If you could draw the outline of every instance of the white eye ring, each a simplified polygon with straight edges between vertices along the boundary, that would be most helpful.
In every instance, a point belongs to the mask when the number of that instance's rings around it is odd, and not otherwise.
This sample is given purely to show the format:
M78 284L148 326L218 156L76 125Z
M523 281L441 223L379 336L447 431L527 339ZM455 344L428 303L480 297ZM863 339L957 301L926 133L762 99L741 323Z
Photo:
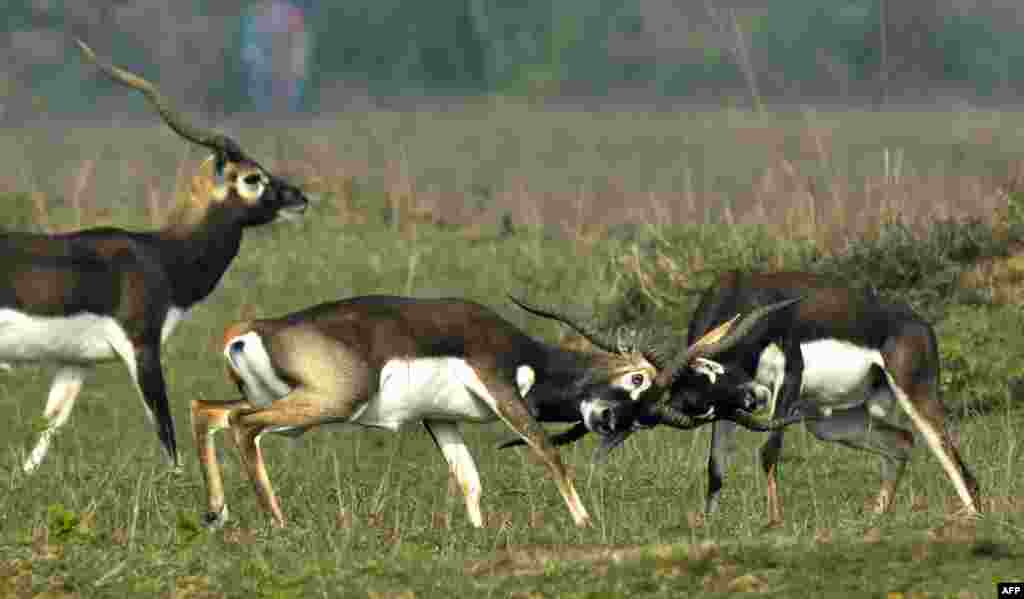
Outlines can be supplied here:
M650 387L650 378L647 373L641 372L633 372L623 375L619 380L618 386L623 389L629 392L631 399L636 400L643 391Z
M238 192L244 199L251 200L258 199L264 192L266 185L266 178L257 174L251 174L244 177L236 186Z

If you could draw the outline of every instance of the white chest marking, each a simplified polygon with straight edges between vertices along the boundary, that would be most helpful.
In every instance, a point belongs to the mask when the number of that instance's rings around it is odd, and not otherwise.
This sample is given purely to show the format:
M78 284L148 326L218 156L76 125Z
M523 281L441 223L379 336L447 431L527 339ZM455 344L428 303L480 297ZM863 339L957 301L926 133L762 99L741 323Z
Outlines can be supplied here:
M189 314L188 310L182 309L172 305L169 309L164 321L161 332L161 344L165 343L179 323L186 318Z
M535 382L536 378L535 371L529 365L520 365L516 371L516 381L520 396L521 397L525 398Z
M801 344L804 366L800 396L814 401L826 409L851 407L867 400L871 386L875 383L870 376L873 365L885 367L881 354L877 350L865 348L845 341L833 339L823 339ZM783 352L775 344L771 344L762 353L755 378L756 384L765 386L772 391L772 415L785 370L785 358Z
M48 361L71 364L86 364L116 359L118 356L114 349L127 343L127 336L119 324L111 317L85 313L67 317L48 317L25 314L13 309L0 309L0 360L14 362Z
M473 369L461 358L433 358L401 359L396 358L387 362L381 371L379 391L351 421L360 425L378 427L396 431L406 424L423 420L464 421L486 422L495 420L497 416L476 390L483 389L483 385Z

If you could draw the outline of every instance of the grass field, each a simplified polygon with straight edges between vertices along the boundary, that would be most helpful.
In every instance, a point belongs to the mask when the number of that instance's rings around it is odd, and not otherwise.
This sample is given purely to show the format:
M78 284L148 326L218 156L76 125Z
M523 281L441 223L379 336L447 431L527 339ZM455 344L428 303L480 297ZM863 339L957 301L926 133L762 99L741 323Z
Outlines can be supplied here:
M867 454L820 443L797 427L788 434L780 479L787 523L779 529L763 530L765 484L755 457L762 436L745 432L724 492L722 512L712 520L702 518L708 431L685 433L659 430L635 436L601 469L590 466L592 439L563 451L595 526L576 530L545 469L522 451L492 449L507 433L498 425L463 427L481 472L487 528L470 528L459 492L449 483L446 464L423 430L347 434L312 432L297 441L269 438L264 443L272 478L290 523L286 530L270 530L226 438L220 438L231 519L226 530L210 533L197 526L205 497L188 433L188 399L234 399L216 349L223 324L243 316L277 315L323 300L370 292L462 296L485 302L538 336L556 342L561 332L550 323L529 319L504 300L508 290L611 310L622 297L635 297L677 328L684 329L693 298L681 293L721 267L802 267L825 264L824 221L802 225L812 235L778 235L784 221L735 229L724 224L611 228L614 238L602 240L571 223L566 227L515 221L514 232L495 218L464 227L381 217L393 201L387 182L342 194L333 183L304 221L251 232L222 285L169 340L164 360L186 471L169 475L124 368L116 364L99 368L87 383L73 416L37 475L25 477L18 466L40 418L52 368L31 366L0 374L0 409L8 416L0 453L0 597L173 597L645 597L712 596L751 591L780 596L988 597L997 580L1024 580L1024 476L1020 432L1024 403L1010 383L1021 376L1023 318L1014 302L993 301L1004 280L989 272L929 270L940 306L938 327L947 373L943 379L965 457L981 483L989 513L977 523L958 523L946 518L955 506L953 488L920 442L890 514L878 518L863 508L879 484L877 460ZM3 224L29 227L41 214L31 194L9 194ZM84 220L68 194L46 214L56 229ZM972 273L987 299L949 293L939 282L958 286L957 274ZM141 207L104 219L139 225L148 218ZM926 190L903 183L907 196L924 197ZM889 276L912 283L909 269ZM924 255L923 241L906 252ZM971 198L999 204L997 195Z

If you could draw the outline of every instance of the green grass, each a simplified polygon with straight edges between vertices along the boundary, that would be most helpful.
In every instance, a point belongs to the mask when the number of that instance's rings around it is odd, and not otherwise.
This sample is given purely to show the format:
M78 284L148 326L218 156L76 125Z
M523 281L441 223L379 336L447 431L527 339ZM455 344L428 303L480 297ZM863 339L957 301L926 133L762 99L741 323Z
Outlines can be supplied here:
M197 527L204 493L188 431L187 401L234 399L217 351L221 328L247 310L256 315L279 315L319 301L372 292L463 296L491 305L539 337L557 340L557 327L528 318L505 300L507 290L603 307L637 286L628 255L643 255L641 248L657 247L655 236L689 238L702 252L699 261L717 267L757 264L783 254L790 265L811 259L806 246L766 235L726 235L720 227L641 231L637 254L628 241L587 245L528 231L499 236L497 229L470 236L422 226L412 241L383 228L334 225L329 197L298 226L289 223L249 233L239 259L211 298L169 340L164 360L186 471L176 476L166 472L155 438L122 365L99 367L89 381L65 430L36 476L25 477L17 467L37 430L52 368L30 366L0 375L0 407L8 424L0 447L0 597L29 597L46 590L88 597L701 597L744 590L764 590L777 596L884 596L887 592L928 592L935 596L991 596L995 580L1020 579L1024 574L1024 492L1019 431L1023 413L1005 383L1017 375L1022 317L1014 307L957 307L939 324L940 343L955 348L946 400L953 407L970 404L972 368L990 377L978 384L999 399L957 421L964 456L999 508L971 528L945 526L954 493L936 461L920 443L891 514L879 517L863 511L879 484L877 460L864 453L818 442L798 428L788 435L780 474L786 522L781 529L763 531L765 482L754 456L764 436L745 433L725 488L721 515L705 523L701 518L709 431L636 434L604 468L591 468L592 439L563 451L585 504L595 518L592 529L576 529L545 469L520 450L495 451L493 445L508 434L498 425L463 427L481 472L484 508L491 524L472 529L459 494L449 492L447 467L427 435L418 427L402 434L311 432L298 441L269 437L264 442L270 473L290 524L286 530L270 530L230 445L220 439L231 520L223 532L208 532ZM681 328L689 311L688 297L660 307ZM697 258L663 250L685 271ZM671 272L655 280L668 298Z

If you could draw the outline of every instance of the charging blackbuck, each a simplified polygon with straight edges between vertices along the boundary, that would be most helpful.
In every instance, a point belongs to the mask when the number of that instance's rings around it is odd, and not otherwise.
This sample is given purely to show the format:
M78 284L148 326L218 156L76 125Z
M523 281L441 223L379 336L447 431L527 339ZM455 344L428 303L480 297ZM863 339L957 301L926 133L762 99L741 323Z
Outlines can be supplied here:
M122 360L136 385L165 452L174 465L179 464L174 427L161 366L161 346L188 311L212 292L239 250L243 229L304 211L308 202L300 190L272 174L244 153L236 142L226 136L190 125L149 82L115 66L98 61L91 48L78 41L83 54L113 80L142 92L170 128L187 140L213 151L192 179L190 194L174 211L164 229L150 232L134 232L108 227L58 234L3 232L0 241L0 362L48 362L59 366L43 412L48 424L22 466L29 473L40 465L56 432L67 420L84 381L88 367L99 362Z
M585 352L567 350L535 340L486 306L459 299L417 299L389 296L363 296L319 305L282 317L234 324L227 328L222 346L229 374L244 396L233 402L192 401L193 432L207 487L208 510L203 522L211 526L222 526L228 515L213 433L230 427L262 507L270 513L274 524L282 527L286 521L272 489L258 441L264 433L298 434L320 425L339 425L343 428L374 427L397 431L405 424L422 422L449 464L450 470L462 489L470 521L477 527L483 523L479 502L481 487L476 466L459 432L457 423L502 420L538 455L549 470L577 525L586 525L590 520L555 448L537 422L537 413L577 421L603 436L605 443L615 443L617 406L635 403L655 386L663 350L647 336L594 328L590 319L512 299L531 313L563 322L589 338L599 349ZM750 329L742 322L715 330L704 346L711 352L734 336Z

